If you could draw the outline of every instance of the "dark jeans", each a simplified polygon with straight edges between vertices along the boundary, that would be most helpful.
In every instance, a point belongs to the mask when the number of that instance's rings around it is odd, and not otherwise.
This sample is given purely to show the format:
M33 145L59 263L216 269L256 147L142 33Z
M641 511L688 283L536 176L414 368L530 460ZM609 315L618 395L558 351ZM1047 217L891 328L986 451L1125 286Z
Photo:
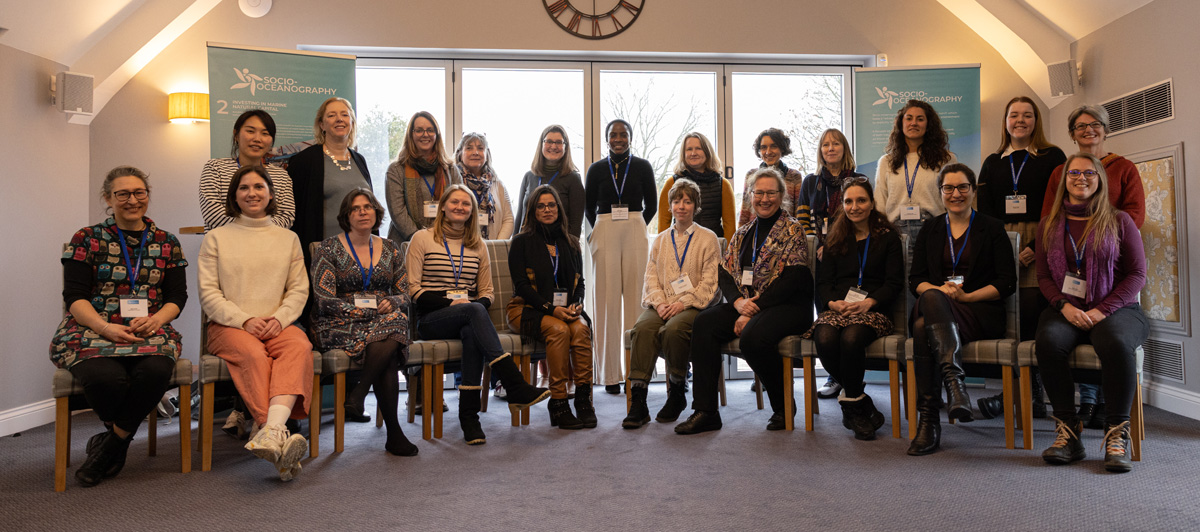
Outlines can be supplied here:
M1101 384L1107 404L1107 424L1118 424L1129 419L1136 383L1136 349L1148 338L1149 324L1139 305L1134 304L1119 309L1098 323L1089 331L1080 330L1065 319L1060 311L1050 308L1042 313L1036 337L1036 354L1045 389L1053 405L1055 416L1064 420L1074 419L1076 413L1074 399L1075 384L1069 366L1069 357L1072 350L1080 344L1092 344L1102 365Z
M423 340L452 339L461 340L463 349L461 365L463 389L479 389L484 363L493 361L505 353L501 344L495 328L485 307L477 303L470 303L454 305L425 314L419 318L417 328L418 337Z
M84 393L89 405L103 422L110 423L132 434L136 432L141 423L157 405L170 385L170 381L176 362L168 356L153 356L99 357L87 359L72 366L69 371L83 384Z
M780 305L764 309L750 319L742 331L740 344L741 356L751 366L768 395L773 411L781 414L784 408L782 363L777 344L786 336L800 334L811 326L813 319L813 309L810 301L808 304ZM732 303L724 303L700 313L693 324L692 332L691 361L693 365L693 410L713 412L718 411L718 382L721 360L721 344L739 337L732 332L739 315Z

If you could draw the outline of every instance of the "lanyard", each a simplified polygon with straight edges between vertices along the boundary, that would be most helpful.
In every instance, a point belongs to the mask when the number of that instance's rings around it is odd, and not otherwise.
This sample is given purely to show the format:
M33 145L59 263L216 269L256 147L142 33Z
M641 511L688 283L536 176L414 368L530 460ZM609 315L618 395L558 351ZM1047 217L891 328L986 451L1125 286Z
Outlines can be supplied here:
M561 170L560 171L556 171L554 175L550 178L549 182L545 183L545 185L551 185L558 176ZM539 187L543 185L541 176L538 177L538 181Z
M690 247L690 243L695 234L694 231L689 234L682 257L680 256L675 237L675 231L672 230L671 234L675 257L679 267L680 271L682 271L684 262L687 253Z
M556 242L554 245L554 252L551 257L550 257L553 269L553 277L555 281L555 286L558 287L559 283L557 274L559 269L560 260L559 249Z
M421 176L424 183L429 192L430 196L433 201L437 201L438 199L435 194L436 175L435 177L435 181L432 185L426 176Z
M453 274L455 288L458 287L460 277L465 267L465 260L463 254L465 248L465 244L460 243L460 258L458 267L456 269L453 259L447 240L443 237L443 242L449 261L450 261Z
M869 248L871 235L868 233L864 247L863 253L860 257L860 261L858 276L858 288L862 288L863 282L865 265L869 251Z
M374 264L373 263L373 238L369 237L369 269L363 267L353 244L350 239L348 230L345 235L348 246L350 249L363 277L363 291L367 290L373 275Z
M905 180L908 197L911 201L917 175L920 165L920 160L919 156L917 162L910 179L907 162L906 158L904 162Z
M756 244L758 240L758 232L760 219L756 219L755 224L755 233L754 240L751 244L752 248L752 259L751 266L752 269L757 262L757 254L761 246ZM765 245L765 238L762 245Z
M975 215L975 211L973 209L972 211L967 230L964 234L964 241L962 246L956 254L954 248L950 222L948 213L946 223L948 240L952 263L952 274L957 272L957 265L962 257L963 252L965 250Z
M1077 247L1076 242L1070 232L1069 227L1066 232L1072 246L1074 254L1076 266L1076 272L1078 275L1082 275L1082 260L1086 247L1086 240L1082 247Z
M1012 169L1013 183L1013 191L1014 195L1017 194L1019 179L1024 167L1028 160L1029 154L1027 150L1026 152L1022 164L1019 169L1015 167L1014 161L1015 157L1010 153L1010 168Z
M627 166L620 185L618 188L616 177L616 169L613 165L611 155L607 158L610 168L610 173L613 180L614 186L618 196L617 201L620 202L623 194L623 190L626 184L629 171L632 165L632 157L631 153L626 161Z
M143 230L140 244L136 253L137 259L137 263L131 263L129 256L125 238L121 229L117 226L117 230L123 257L128 271L128 277L130 281L132 295L137 295L136 282L139 275L148 229Z

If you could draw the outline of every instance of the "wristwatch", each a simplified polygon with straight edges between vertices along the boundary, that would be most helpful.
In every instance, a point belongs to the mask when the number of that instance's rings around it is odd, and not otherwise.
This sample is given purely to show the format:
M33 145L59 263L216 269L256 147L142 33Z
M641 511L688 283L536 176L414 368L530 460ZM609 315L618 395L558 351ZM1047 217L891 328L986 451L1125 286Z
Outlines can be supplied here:
M1065 298L1061 298L1054 303L1056 310L1061 311L1065 306L1068 302Z

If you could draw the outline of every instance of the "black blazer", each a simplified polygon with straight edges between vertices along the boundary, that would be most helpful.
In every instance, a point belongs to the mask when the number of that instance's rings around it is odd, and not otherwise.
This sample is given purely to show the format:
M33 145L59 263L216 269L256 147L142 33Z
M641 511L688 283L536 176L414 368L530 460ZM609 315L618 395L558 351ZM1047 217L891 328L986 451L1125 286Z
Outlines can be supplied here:
M965 304L977 317L989 336L995 337L997 330L1001 336L1006 327L1005 304L1004 300L1015 292L1017 283L1016 262L1009 239L1002 222L990 216L977 212L971 229L968 270L964 276L963 290L969 293L992 284L998 291L1001 298L991 301L975 302ZM947 213L926 222L919 232L914 246L909 279L910 289L915 296L919 283L926 282L939 286L945 282L943 259L947 242L946 235Z
M305 257L306 265L312 263L308 251L308 243L322 241L324 237L324 180L325 156L322 145L318 144L309 147L292 156L288 161L287 170L291 179L296 208L296 216L291 229L298 235ZM351 159L364 177L363 187L373 189L367 165L364 157L354 150L350 150Z
M883 234L872 234L864 272L863 288L877 303L873 310L891 317L892 301L903 292L904 276L902 245L897 231L889 231ZM859 252L857 242L848 253L841 255L832 255L827 247L817 269L817 303L820 310L827 310L829 302L844 299L849 289L858 285Z

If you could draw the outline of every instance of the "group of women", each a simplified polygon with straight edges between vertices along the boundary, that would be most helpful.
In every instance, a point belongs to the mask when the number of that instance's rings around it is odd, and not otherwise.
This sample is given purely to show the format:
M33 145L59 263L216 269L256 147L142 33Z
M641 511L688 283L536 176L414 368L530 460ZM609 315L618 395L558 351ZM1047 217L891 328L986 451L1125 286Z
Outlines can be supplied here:
M674 173L659 193L650 163L629 153L632 124L616 119L605 127L610 153L579 176L565 129L554 124L543 131L512 215L508 193L495 175L485 135L468 132L449 158L436 119L426 111L413 115L398 157L387 169L388 238L378 236L385 210L373 193L365 160L355 149L355 117L349 101L330 97L314 117L315 144L292 157L286 170L263 162L273 145L276 124L263 110L247 111L235 123L230 157L207 162L200 180L201 209L208 229L199 253L199 286L209 351L226 361L252 427L246 449L272 463L284 481L296 477L309 443L287 423L305 416L310 406L312 350L344 349L361 368L346 397L348 419L365 422L364 398L372 388L387 428L386 451L403 457L418 454L398 425L398 371L413 339L461 339L463 349L458 418L467 444L486 443L479 417L484 363L501 383L513 410L547 400L551 424L567 430L596 427L592 382L615 394L624 380L632 405L621 426L635 430L649 422L648 390L657 356L666 359L668 392L656 420L673 423L684 413L691 365L693 411L674 431L688 435L722 428L716 398L723 343L735 339L773 407L767 430L786 428L780 340L796 333L812 339L843 413L843 423L857 439L870 440L885 421L864 389L866 346L894 329L892 309L904 305L904 239L911 253L908 286L915 301L909 315L919 422L908 454L924 455L939 449L943 388L949 418L970 422L975 416L964 384L963 345L1004 335L1005 298L1020 289L1021 340L1035 339L1042 383L1053 407L1057 439L1042 457L1056 465L1083 459L1082 430L1101 418L1107 470L1129 471L1129 415L1136 378L1134 351L1149 333L1137 299L1146 277L1139 227L1145 216L1141 180L1131 162L1103 149L1109 118L1101 107L1083 106L1070 115L1069 131L1080 152L1069 156L1048 142L1034 101L1018 96L1005 107L1002 143L977 174L951 154L936 112L925 102L910 101L897 113L892 134L873 181L858 173L846 137L834 128L820 136L817 171L803 178L781 160L791 152L790 140L780 129L764 129L753 142L762 164L750 172L735 225L733 189L708 138L696 132L684 137ZM119 473L138 425L166 390L181 341L171 324L187 301L185 261L178 240L149 219L150 176L134 167L117 167L106 176L101 191L112 217L76 233L62 255L66 314L50 345L51 361L75 374L106 430L92 437L76 479L87 487ZM526 383L498 336L487 309L502 303L509 327L525 342L545 345L549 386ZM1081 382L1083 405L1077 412L1068 354L1083 342L1093 344L1103 367L1100 384L1107 410ZM511 240L508 265L515 296L497 302L485 240ZM628 376L621 371L622 333L632 330ZM979 399L980 414L989 418L1002 408L998 398ZM646 226L661 208L659 233L649 244ZM1019 233L1023 247L1015 254L1006 231ZM806 235L817 238L816 257L809 256Z

